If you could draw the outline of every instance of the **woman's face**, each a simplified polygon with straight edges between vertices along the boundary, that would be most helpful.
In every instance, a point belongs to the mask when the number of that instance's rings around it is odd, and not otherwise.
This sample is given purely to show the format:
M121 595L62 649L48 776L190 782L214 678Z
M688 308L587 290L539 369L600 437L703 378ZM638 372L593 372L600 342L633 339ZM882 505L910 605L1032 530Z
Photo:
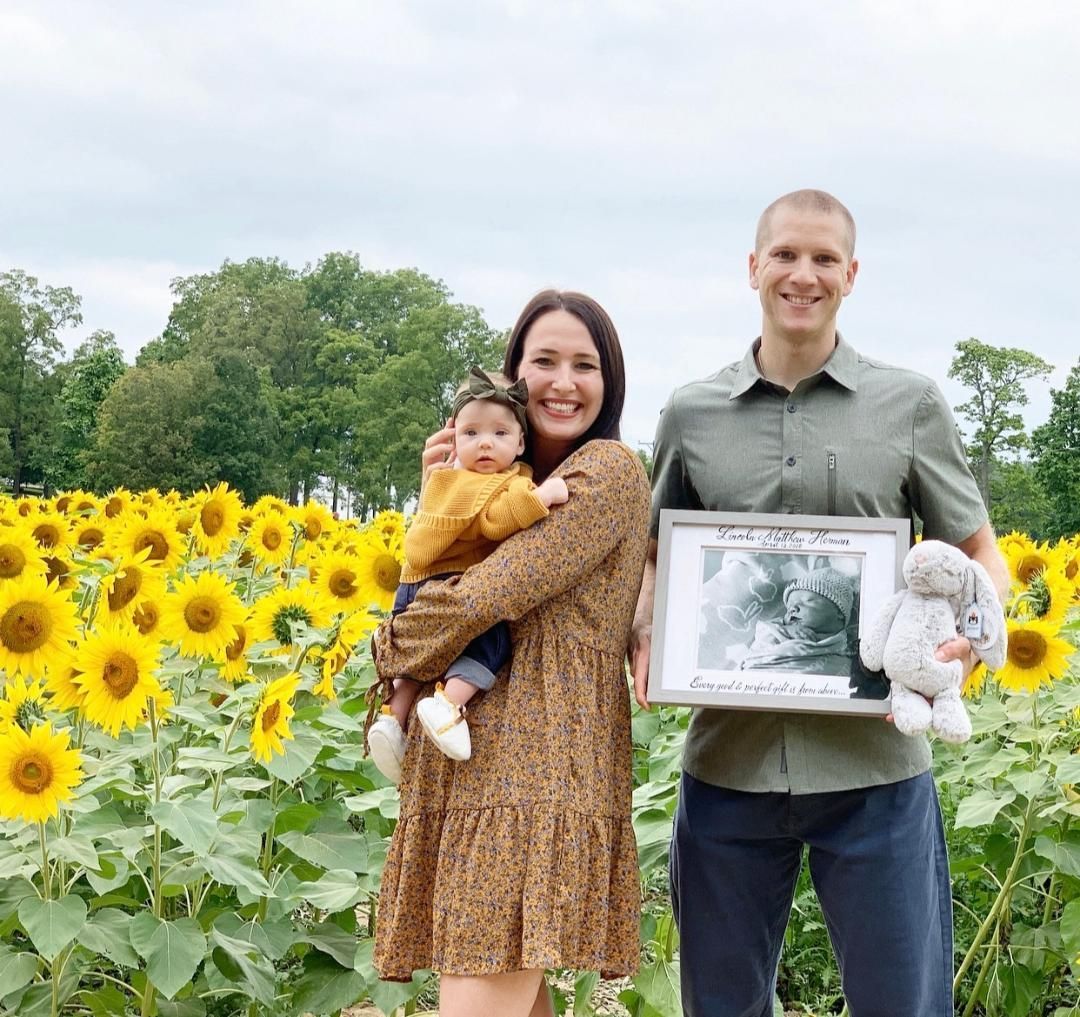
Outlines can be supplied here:
M597 419L602 408L604 389L599 353L585 324L572 313L560 309L547 312L534 321L524 340L522 358L518 368L518 378L525 378L529 391L527 415L533 439L570 444L581 437Z

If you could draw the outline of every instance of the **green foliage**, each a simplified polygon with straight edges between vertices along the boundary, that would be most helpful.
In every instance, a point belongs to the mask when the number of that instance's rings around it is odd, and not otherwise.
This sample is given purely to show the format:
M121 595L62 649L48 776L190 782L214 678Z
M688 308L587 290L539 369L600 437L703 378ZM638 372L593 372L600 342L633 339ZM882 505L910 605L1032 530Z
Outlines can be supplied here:
M1052 406L1047 423L1033 430L1032 441L1036 476L1045 488L1050 504L1046 535L1050 537L1067 536L1080 531L1080 362L1071 369L1063 389L1051 389Z
M1043 539L1051 535L1051 497L1046 486L1040 479L1032 463L1021 458L1014 462L995 460L992 466L990 480L990 520L996 532L1003 533L1014 531L1024 532L1036 539Z
M56 404L55 436L41 465L45 480L56 489L90 488L93 482L87 470L87 457L100 406L114 383L127 369L113 333L98 330L77 348L70 364L63 365L61 386Z
M1022 349L990 346L972 337L956 343L957 354L952 360L948 375L974 391L971 398L954 409L973 425L969 449L984 502L990 504L990 471L995 455L1007 451L1015 452L1025 447L1027 442L1022 416L1016 410L1029 402L1023 382L1046 377L1053 367L1036 355Z
M0 273L0 427L8 436L8 452L3 458L8 462L15 492L19 493L27 464L36 450L34 437L43 434L49 417L53 387L50 383L50 371L62 348L57 333L66 326L81 323L80 298L70 289L40 285L37 279L19 270Z

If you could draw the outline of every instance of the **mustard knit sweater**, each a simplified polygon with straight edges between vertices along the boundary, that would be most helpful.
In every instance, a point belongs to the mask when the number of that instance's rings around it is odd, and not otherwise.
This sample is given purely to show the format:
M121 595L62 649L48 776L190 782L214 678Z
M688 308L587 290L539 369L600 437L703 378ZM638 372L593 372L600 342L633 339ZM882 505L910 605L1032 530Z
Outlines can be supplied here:
M529 465L516 462L508 471L488 475L457 469L437 470L429 476L420 499L419 509L406 534L404 547L406 562L401 574L401 582L418 582L441 573L459 573L482 560L503 540L546 516L549 510L536 495Z

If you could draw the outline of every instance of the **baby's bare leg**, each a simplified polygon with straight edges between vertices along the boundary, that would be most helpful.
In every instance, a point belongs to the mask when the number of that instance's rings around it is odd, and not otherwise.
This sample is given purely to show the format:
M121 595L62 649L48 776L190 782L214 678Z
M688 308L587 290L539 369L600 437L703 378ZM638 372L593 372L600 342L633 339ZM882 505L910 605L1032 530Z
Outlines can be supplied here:
M458 676L448 675L445 680L443 693L448 700L458 706L463 706L471 700L478 690L476 686Z
M408 679L395 679L393 683L393 692L385 704L390 708L391 713L401 726L402 730L406 730L410 711L419 691L419 683Z

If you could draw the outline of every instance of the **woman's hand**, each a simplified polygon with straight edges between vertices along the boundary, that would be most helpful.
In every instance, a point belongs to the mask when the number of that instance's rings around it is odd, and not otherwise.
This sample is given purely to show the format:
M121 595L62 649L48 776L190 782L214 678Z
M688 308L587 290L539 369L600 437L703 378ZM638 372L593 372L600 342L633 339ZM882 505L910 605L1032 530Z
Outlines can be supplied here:
M422 456L422 477L421 490L426 483L431 473L435 470L453 467L456 461L456 451L454 441L455 430L453 417L451 417L444 428L433 434L426 440Z

